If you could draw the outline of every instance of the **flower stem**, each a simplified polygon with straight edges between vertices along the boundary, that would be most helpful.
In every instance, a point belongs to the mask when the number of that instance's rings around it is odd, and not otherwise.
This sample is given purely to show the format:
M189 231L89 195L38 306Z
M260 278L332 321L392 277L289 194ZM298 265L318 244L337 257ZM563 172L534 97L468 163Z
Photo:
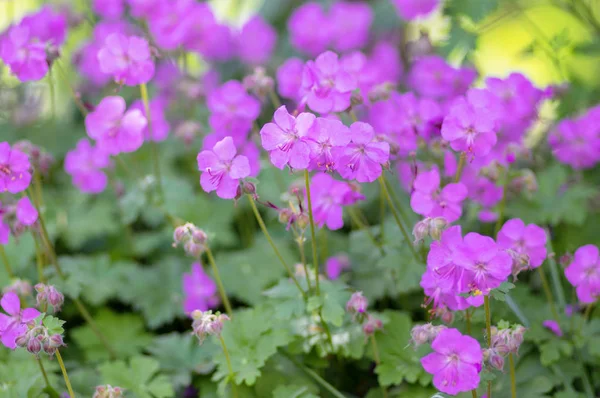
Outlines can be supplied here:
M377 343L374 334L371 334L370 339L371 339L373 354L375 361L376 365L379 366L380 362L381 362ZM382 385L379 387L381 387L382 393L384 398L387 398L388 396L386 388Z
M228 298L217 267L211 250L209 246L206 246L206 253L214 275L216 281L221 298L225 307L226 311L230 318L232 317L232 308Z
M283 355L285 356L299 368L312 378L319 384L328 391L336 398L346 398L346 396L339 391L325 380L318 375L317 373L303 365L302 363L297 360L288 353L283 350Z
M8 258L5 251L4 246L0 244L0 258L1 256L8 276L11 280L15 276L13 271Z
M547 248L548 256L548 263L552 280L557 298L560 308L564 309L566 306L566 302L565 295L559 274L558 269L555 258L552 254L554 253L552 245L551 235L549 230L545 229L548 242Z
M406 242L411 250L412 253L415 259L418 263L421 263L421 259L416 251L408 234L400 219L397 211L393 203L388 191L383 175L378 178L382 188L382 191L388 203L388 206L392 212L392 214L404 237Z
M51 108L51 115L53 120L56 120L56 105L55 92L55 88L52 70L52 68L49 68L47 79L48 79L50 100Z
M466 324L466 331L468 335L471 335L472 330L471 325L471 314L468 308L465 310Z
M41 283L45 283L44 269L43 258L43 252L41 248L37 238L33 230L31 230L31 234L35 244L36 252L36 265L38 276L38 278Z
M477 398L478 396L477 397L477 393L476 389L472 390L471 389L472 398Z
M372 242L374 246L379 248L380 251L383 255L383 251L379 243L376 239L369 227L364 224L364 223L356 213L357 208L349 206L348 208L348 212L352 220L359 230L364 230L367 235Z
M511 396L512 398L516 398L517 396L516 380L515 371L515 367L513 355L511 352L509 355L509 366L510 370L511 386Z
M273 89L272 89L268 91L268 94L273 105L275 109L278 109L282 105L280 100L276 93L275 93Z
M60 353L57 349L55 353L60 366L64 379L70 398L75 398L75 395L72 388L65 366Z
M320 294L319 277L319 259L317 253L317 244L314 221L311 198L310 185L309 172L305 168L304 173L307 199L309 216L311 236L312 255L313 261L313 266L316 272L315 285L316 295L319 296Z
M232 392L234 397L237 398L237 389L234 380L234 374L231 362L230 356L223 338L220 334L219 339L225 356L228 368L230 381L232 388Z
M558 313L554 302L554 298L546 277L545 273L542 266L537 267L540 278L542 282L542 286L544 291L552 313L557 323L560 323Z
M460 156L454 180L455 184L459 182L466 162L466 152L462 152Z
M297 242L301 259L302 264L306 277L308 288L309 293L312 289L311 279L307 264L304 247L304 237L303 233L298 233L293 224L291 227L295 237L296 242Z
M384 224L386 211L385 197L383 193L383 189L381 187L380 192L380 238L383 242L385 238L384 234L385 228L385 222Z
M60 74L61 74L64 81L67 85L70 93L76 105L84 117L88 115L88 111L81 99L77 94L74 89L70 82L69 78L63 69L58 60L55 60L53 64L58 69Z
M485 310L486 328L486 335L488 347L491 347L491 318L490 301L488 295L484 295L484 306ZM487 398L491 398L491 381L488 381L487 386Z
M288 273L290 277L306 301L306 294L300 285L297 279L289 266L283 258L276 246L269 233L263 220L261 215L256 206L254 199L251 195L248 195L249 200L253 211L256 218L262 231L272 248L277 257Z
M73 300L78 310L82 316L89 325L93 332L98 338L108 352L110 357L113 359L117 358L116 351L112 347L106 338L100 330L85 306L78 298L74 298Z
M500 230L502 226L506 204L506 199L508 187L510 180L510 176L509 174L510 170L507 165L505 172L505 177L503 183L503 190L502 197L501 201L499 205L499 212L497 221L495 227L495 235L497 235Z
M157 181L158 191L161 202L164 201L164 194L162 186L159 156L158 147L156 143L152 137L152 131L151 112L149 104L149 100L147 87L145 83L141 83L140 86L140 91L145 111L147 121L149 137L151 148L153 160L154 169L154 173Z

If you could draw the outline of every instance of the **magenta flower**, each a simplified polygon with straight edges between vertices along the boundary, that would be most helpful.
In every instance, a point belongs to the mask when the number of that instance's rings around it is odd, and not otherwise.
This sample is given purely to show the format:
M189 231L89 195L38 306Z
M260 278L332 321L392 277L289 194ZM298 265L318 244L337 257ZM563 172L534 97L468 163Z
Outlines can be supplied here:
M14 194L21 192L27 189L31 181L31 166L27 155L16 148L12 148L7 142L0 142L0 193L7 192Z
M25 196L20 199L17 203L16 208L16 212L17 220L22 224L26 226L31 226L37 221L38 217L38 212L31 202L29 197Z
M204 150L198 154L197 159L199 170L202 172L200 182L203 189L207 192L211 192L216 190L218 196L224 199L230 199L235 198L239 184L239 180L249 176L250 172L250 167L248 159L244 156L240 155L236 156L237 150L231 137L226 137L215 144L212 150Z
M350 127L351 143L344 148L340 148L338 157L336 171L338 171L342 177L348 180L356 179L359 182L373 182L382 174L382 166L389 162L389 144L385 142L381 142L375 139L375 134L373 129L369 124L362 122L355 122Z
M343 52L364 47L368 40L369 36L369 32L373 19L373 13L369 4L365 2L353 2L337 1L330 7L330 18L332 25L332 35L333 39L332 46L336 51Z
M351 142L350 129L338 120L325 118L317 118L314 127L309 132L309 139L307 142L310 148L310 170L332 171L336 169L336 160L334 156L335 152L349 144Z
M530 268L536 268L540 266L546 257L546 247L547 237L544 229L534 224L525 225L521 219L511 219L506 222L498 233L497 240L498 246L504 249L509 249L522 256L527 256Z
M219 306L219 299L217 293L217 287L214 281L204 271L201 264L197 262L192 264L191 273L183 273L182 284L184 294L183 309L186 314L190 314L196 310L205 311Z
M37 41L45 43L49 47L57 47L62 45L66 39L67 29L67 16L65 12L55 12L51 6L45 5L36 12L25 16L19 25L24 26L29 28L31 37Z
M422 358L421 363L424 369L429 373L433 375L433 383L436 388L441 391L453 395L472 390L478 387L480 380L479 372L481 371L483 358L481 347L478 341L471 337L462 335L457 329L443 329L433 341L431 346L434 352Z
M277 42L277 34L276 30L259 16L255 16L245 23L237 39L237 43L238 55L243 62L253 65L259 65L264 64L269 60Z
M92 0L92 10L97 14L106 19L110 19L117 20L121 18L124 12L125 4L125 0Z
M568 280L576 289L577 297L582 303L591 304L595 302L600 295L600 257L598 247L594 245L591 244L580 247L575 253L574 259L571 263L565 270L565 275Z
M465 99L461 98L454 103L449 113L444 119L441 132L444 139L450 142L450 146L456 151L469 153L479 157L487 155L496 143L497 139L495 131L495 120L486 109L476 107L471 104Z
M127 0L130 10L131 15L136 18L148 18L160 11L159 5L167 2L160 0Z
M464 310L471 307L480 307L483 303L483 296L472 296L467 298L460 296L455 287L448 284L449 281L442 278L433 271L429 269L421 276L420 286L424 289L424 293L428 298L424 305L434 304L432 306L433 310L432 314L437 315L445 315L449 310L454 311Z
M191 10L184 16L185 20L176 23L185 26L186 22L190 26L186 28L184 32L185 37L184 48L191 51L201 54L205 59L215 61L225 61L233 56L236 50L236 44L230 27L217 21L208 3L204 2L200 3L194 1ZM202 21L201 25L195 21Z
M357 82L354 76L344 70L341 66L338 60L338 55L330 51L327 51L318 56L314 61L308 61L305 65L302 77L302 89L304 93L304 100L312 110L324 114L335 112L344 112L350 105L351 94L353 90L357 88Z
M144 38L136 36L127 36L118 33L114 33L105 38L104 45L98 52L98 62L103 73L112 75L116 82L130 86L134 86L146 83L151 80L154 75L155 69L154 63L148 42Z
M278 92L282 97L294 100L299 100L301 96L300 90L302 83L302 73L304 66L304 62L298 58L293 57L288 59L277 68L276 77Z
M455 263L464 268L464 272L462 276L461 286L468 286L471 291L478 291L487 296L491 290L500 286L508 277L511 273L512 269L512 260L510 255L500 248L492 238L475 233L469 233L464 238L464 243L454 258Z
M427 264L428 270L431 270L434 276L442 281L444 285L448 287L448 290L452 290L456 293L461 293L464 289L459 284L463 274L463 268L456 264L455 259L459 249L463 244L462 231L460 226L452 226L444 231L441 235L440 240L432 242L427 258Z
M548 329L558 337L562 337L563 333L561 329L559 324L554 320L546 320L542 322L543 326Z
M292 46L301 52L311 56L315 56L327 49L332 39L333 34L330 19L326 14L320 4L313 2L308 2L295 9L289 19L287 24L290 35L290 39Z
M463 183L450 183L440 190L440 177L437 169L432 169L431 171L418 174L413 185L414 190L411 196L411 207L417 213L426 217L444 217L447 221L451 223L459 219L462 214L462 202L467 198L467 189Z
M352 189L348 183L335 180L331 175L324 173L320 173L312 177L311 186L311 196L314 221L320 227L326 226L331 230L336 230L343 227L342 208L346 205L354 204L359 199L352 196Z
M408 20L412 20L418 17L424 17L431 13L438 5L440 1L438 0L392 0L396 8L398 13L403 19Z
M225 135L233 135L240 134L245 136L250 130L254 121L258 118L260 111L260 102L254 97L248 94L243 86L239 81L232 80L225 83L218 88L210 92L207 99L207 106L211 114L209 118L209 123L215 132Z
M94 111L87 115L85 121L86 129L89 137L97 141L98 146L107 151L109 154L114 155L125 152L134 152L142 146L144 139L143 132L147 125L147 121L140 110L135 109L126 111L126 104L124 98L117 96L110 96L102 99Z
M12 73L21 81L34 81L42 79L48 72L48 64L45 44L36 40L31 35L30 27L18 25L11 27L7 33L0 37L0 57L4 63L8 65Z
M155 1L148 1L148 6L144 5L142 0L135 0L136 6L132 7L132 11L141 14L147 14L148 22L148 27L152 35L157 46L165 50L174 50L183 45L188 37L192 26L194 22L192 18L194 10L195 2L191 0ZM129 0L131 4L133 0Z
M268 123L264 125L260 132L262 144L263 148L269 152L271 162L277 167L282 169L287 165L293 169L305 169L309 166L310 158L310 147L308 143L309 134L314 127L316 118L312 113L302 113L295 117L289 114L285 106L281 106L274 112L273 123Z
M560 122L550 134L548 141L555 157L562 163L567 164L576 169L587 169L593 167L600 162L600 135L597 131L598 120L600 120L600 106L596 106L580 117L576 119L566 119Z
M449 100L457 96L465 94L468 88L477 76L476 71L470 68L462 68L456 69L447 63L445 59L437 55L423 56L414 62L409 77L409 84L412 89L421 96L427 97L440 100Z
M41 314L38 310L31 308L21 309L21 305L19 297L14 292L9 292L4 294L0 302L1 305L6 314L0 313L0 338L3 345L13 350L16 348L16 339L26 333L28 329L26 324L36 319Z
M330 280L334 280L338 279L344 269L345 270L350 269L350 262L349 258L345 255L335 255L337 256L330 257L326 260L325 265L325 271L327 276Z
M84 193L96 194L101 192L105 189L108 180L106 174L101 170L109 166L110 162L109 154L104 150L98 147L93 148L87 139L81 139L74 150L68 152L65 158L65 171L72 176L73 184Z
M158 97L149 101L150 114L151 118L151 134L146 126L143 131L143 135L146 140L151 140L157 142L162 142L168 137L170 129L170 125L165 116L167 105L168 107L168 100L162 97ZM130 110L139 110L146 119L146 114L144 105L142 101L139 100L134 102L130 108Z

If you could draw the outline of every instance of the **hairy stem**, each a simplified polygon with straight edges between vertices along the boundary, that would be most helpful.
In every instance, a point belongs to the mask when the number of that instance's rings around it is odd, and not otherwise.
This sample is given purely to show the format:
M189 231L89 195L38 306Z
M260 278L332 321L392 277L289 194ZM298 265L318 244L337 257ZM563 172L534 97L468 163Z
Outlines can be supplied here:
M379 181L381 185L383 193L386 198L389 207L395 220L401 231L415 259L419 263L421 263L421 259L416 251L408 234L405 228L400 219L397 211L393 203L388 191L383 175L379 177Z
M510 353L509 356L510 380L511 378L511 396L512 398L516 398L517 396L516 380L515 371L515 367L513 355L514 354Z
M462 152L460 156L459 161L454 180L455 184L459 182L466 162L466 152Z
M66 386L69 394L70 398L75 398L75 395L72 388L67 371L66 369L60 353L59 350L56 350L55 354L60 366Z
M5 269L9 278L13 279L15 275L10 264L10 262L6 254L4 247L4 245L0 245L0 257L1 257L5 267Z
M375 362L378 367L381 361L377 343L374 334L371 334L370 338L372 345L373 354L375 361ZM382 394L384 398L387 398L388 396L386 388L382 385L380 386L381 388Z
M306 301L306 294L300 285L292 270L283 258L276 246L269 233L257 207L256 206L254 198L250 195L248 195L249 201L255 216L263 233L268 241L274 252L277 257L288 273L290 277Z
M313 266L316 272L315 285L316 295L319 296L320 294L319 277L319 260L317 252L317 243L312 206L310 187L310 181L309 174L308 170L305 170L304 173L305 182L309 216L311 236L312 255L313 261Z
M88 111L81 99L77 94L70 81L68 76L62 68L62 67L58 60L55 60L53 65L55 65L61 75L63 80L66 84L73 99L76 105L79 109L81 113L84 117L88 115Z
M223 338L220 334L219 339L225 356L228 368L230 381L229 379L230 384L231 382L233 396L236 398L238 397L237 390L234 379L234 374L231 362L230 356Z
M154 172L157 182L158 191L161 202L164 201L164 192L162 186L162 182L158 149L158 147L156 143L152 137L152 132L151 111L150 107L147 87L145 83L141 83L140 86L140 91L145 111L149 136L150 143L152 154L154 168Z
M558 324L559 322L560 324L559 315L554 302L554 298L546 277L545 273L541 265L540 267L537 268L542 284L542 286L544 291L552 313L554 318Z
M219 293L225 307L226 311L230 318L232 317L232 308L230 302L228 298L217 267L211 250L209 246L206 246L206 253L218 287Z
M501 201L499 205L499 212L497 221L495 227L495 235L497 235L500 230L502 226L506 204L506 199L509 182L510 182L509 167L507 166L505 173L505 177L503 183L503 191Z

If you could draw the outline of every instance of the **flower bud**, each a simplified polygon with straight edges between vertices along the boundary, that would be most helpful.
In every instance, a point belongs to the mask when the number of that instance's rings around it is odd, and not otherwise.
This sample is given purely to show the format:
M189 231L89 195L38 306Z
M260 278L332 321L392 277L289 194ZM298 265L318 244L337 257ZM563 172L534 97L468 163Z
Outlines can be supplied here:
M113 387L110 385L105 385L101 386L97 386L94 394L92 398L116 398L123 397L123 389L119 387Z
M26 345L26 347L27 351L33 354L38 354L42 349L42 345L40 341L36 338L30 338Z
M204 247L201 245L196 243L192 240L188 240L184 245L184 250L188 255L193 257L197 257L201 255Z
M242 193L251 195L256 198L256 185L253 183L249 181L244 180L241 184Z
M310 219L307 213L301 213L297 215L296 220L295 222L298 227L303 230L306 229L310 222Z
M428 324L414 326L411 332L411 343L415 348L423 344L430 343L433 341L442 330L447 329L448 328L444 325L435 326L430 323L426 323Z
M175 228L173 236L175 246L180 243L183 242L184 239L187 235L187 231L185 227L186 226L179 226Z
M368 302L367 298L363 296L362 292L354 292L346 305L346 310L350 313L355 315L358 314L364 314L366 311L368 306Z
M493 350L490 350L490 353L488 362L492 368L502 371L504 367L504 357L499 354Z
M187 146L193 144L194 140L202 134L203 129L201 125L197 122L188 120L178 124L174 131L174 135L183 141Z
M64 301L64 297L63 294L58 291L54 286L50 286L50 289L48 295L48 303L52 305L55 311L55 312L60 311L60 309Z
M425 218L425 219L420 221L416 223L413 229L412 233L415 239L414 242L415 246L417 244L429 236L429 218Z
M243 82L244 87L250 92L254 94L260 98L264 98L273 90L274 84L273 78L267 75L265 68L259 66L254 69L252 74L244 77Z
M351 104L352 106L356 106L360 105L364 103L364 99L360 89L356 89L358 90L354 90L351 94Z
M393 90L395 90L395 85L391 82L385 82L379 84L375 86L369 91L368 96L370 101L373 102L381 101L389 99L390 96Z
M193 330L193 334L197 336L201 345L208 335L215 335L220 336L224 322L230 319L226 314L213 314L212 311L206 311L204 312L196 310L191 313L193 320L192 326Z
M16 294L21 297L27 296L31 296L33 290L31 285L28 281L19 279L13 279L10 285L7 286L2 289L2 293L12 292Z
M435 217L430 220L429 233L433 240L439 240L443 231L447 229L449 225L448 221L443 217Z
M370 336L374 334L376 330L380 330L383 328L383 324L381 320L375 318L370 315L368 315L368 317L367 321L363 326L363 331L366 336Z

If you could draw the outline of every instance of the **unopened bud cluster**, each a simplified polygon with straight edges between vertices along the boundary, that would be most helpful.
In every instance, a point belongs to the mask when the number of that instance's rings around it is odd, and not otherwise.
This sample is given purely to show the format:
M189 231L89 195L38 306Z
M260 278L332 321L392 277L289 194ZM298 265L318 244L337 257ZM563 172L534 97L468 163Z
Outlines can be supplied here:
M30 161L35 169L43 175L47 175L50 168L55 161L54 157L49 153L44 150L40 147L35 145L29 141L25 140L15 142L14 147L28 155Z
M193 330L193 334L197 336L201 345L207 336L213 335L220 336L224 322L231 319L225 314L217 313L213 314L212 311L204 311L196 310L191 313L193 321L192 326Z
M441 325L435 326L430 323L426 323L428 324L414 326L411 332L411 345L416 348L424 344L429 344L433 342L433 341L442 330L447 329L446 325Z
M513 325L512 327L504 328L498 328L492 325L491 332L491 343L490 348L484 349L483 352L484 361L491 367L498 370L503 370L504 366L505 358L508 354L518 354L518 350L524 339L524 334L527 329L521 325Z
M177 227L174 231L173 238L174 240L173 247L177 247L178 245L183 244L184 250L188 255L197 258L206 250L206 245L208 237L206 233L191 223L186 223L185 225Z
M29 281L18 279L13 279L11 284L7 286L2 289L2 293L12 292L16 294L21 297L31 296L33 290L31 285Z
M122 388L118 387L114 387L110 385L104 385L100 386L97 386L94 394L92 398L116 398L124 396Z
M436 217L432 218L428 217L416 223L413 229L413 235L415 239L414 243L416 244L420 242L425 238L430 237L435 240L439 240L442 232L450 225L444 217Z
M26 333L17 338L16 342L17 346L26 348L32 354L37 355L42 351L46 352L50 356L54 355L57 349L65 345L61 334L50 334L47 328L42 325L32 325L28 325L29 329Z
M48 305L52 306L53 312L59 312L64 302L64 295L57 290L54 286L40 283L35 285L35 289L37 293L36 300L38 308L43 308L46 313Z
M374 317L368 313L368 299L363 296L362 292L354 292L346 305L346 311L353 315L353 320L362 325L363 332L367 336L371 336L378 330L383 329L383 324L381 320Z
M273 78L267 75L265 68L259 66L254 69L252 74L246 76L243 80L243 84L246 89L260 98L264 98L273 90L274 84Z

